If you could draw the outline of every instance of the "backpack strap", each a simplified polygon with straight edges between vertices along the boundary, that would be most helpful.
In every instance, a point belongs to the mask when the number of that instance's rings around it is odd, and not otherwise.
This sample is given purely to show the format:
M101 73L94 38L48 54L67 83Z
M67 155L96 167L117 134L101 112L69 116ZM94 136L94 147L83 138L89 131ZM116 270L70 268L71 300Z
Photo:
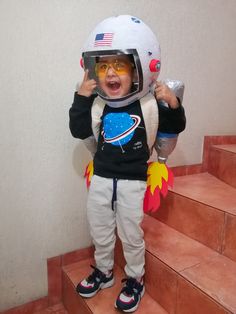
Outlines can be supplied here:
M96 141L98 141L99 132L101 123L101 116L102 116L105 105L106 104L105 101L98 96L95 99L91 109L92 127L93 134L95 138Z
M150 156L152 153L153 147L155 143L158 129L159 120L159 116L158 107L155 97L150 93L149 93L140 99L141 108L144 120L145 128L146 130L147 142L150 152Z

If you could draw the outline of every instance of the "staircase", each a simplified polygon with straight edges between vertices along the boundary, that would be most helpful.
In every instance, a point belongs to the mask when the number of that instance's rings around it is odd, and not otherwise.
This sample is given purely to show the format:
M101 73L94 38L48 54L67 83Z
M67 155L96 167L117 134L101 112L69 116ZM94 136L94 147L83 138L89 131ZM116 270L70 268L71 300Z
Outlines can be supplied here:
M224 143L219 144L219 137L211 137L212 142L204 145L208 148L204 152L204 160L201 170L205 172L198 171L194 174L189 174L176 177L174 187L170 190L167 198L162 201L161 207L157 213L144 216L143 227L145 233L146 251L146 272L145 276L146 292L136 313L161 314L173 313L178 314L213 314L236 313L236 137L232 137L234 144ZM90 299L83 299L75 293L75 285L90 272L90 264L94 263L92 257L64 266L62 274L63 302L69 314L86 314L90 313L99 314L106 314L118 313L114 308L114 302L121 288L120 280L124 277L123 268L125 263L121 248L121 244L118 239L115 254L116 265L114 270L116 282L112 288L102 290L94 297Z
M161 206L158 212L145 216L142 226L145 234L146 250L146 265L145 282L146 292L135 314L217 314L236 313L236 136L216 137L205 137L203 163L199 165L173 168L175 175L174 187L170 189L167 198L162 200ZM44 314L48 313L69 314L106 314L119 313L114 307L115 300L121 288L121 279L125 277L123 270L125 263L119 239L115 251L115 263L114 272L116 281L113 287L99 291L97 295L89 299L83 299L75 292L75 288L79 281L91 272L90 264L94 264L93 257L93 248L83 249L57 257L48 259L49 289L47 303L52 306L37 312L7 312L3 314L27 313Z

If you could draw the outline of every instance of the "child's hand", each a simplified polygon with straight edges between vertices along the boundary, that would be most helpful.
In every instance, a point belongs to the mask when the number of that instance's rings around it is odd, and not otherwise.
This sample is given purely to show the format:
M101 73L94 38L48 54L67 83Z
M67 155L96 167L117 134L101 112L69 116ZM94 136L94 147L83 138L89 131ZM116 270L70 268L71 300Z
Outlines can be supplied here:
M166 102L172 109L178 108L179 107L179 103L173 91L165 84L157 80L155 90L154 89L154 94L157 100L162 100Z
M95 80L93 79L89 79L88 74L89 71L87 70L85 70L85 72L82 84L80 85L78 90L78 94L83 96L90 97L92 94L94 89L96 88L97 84Z

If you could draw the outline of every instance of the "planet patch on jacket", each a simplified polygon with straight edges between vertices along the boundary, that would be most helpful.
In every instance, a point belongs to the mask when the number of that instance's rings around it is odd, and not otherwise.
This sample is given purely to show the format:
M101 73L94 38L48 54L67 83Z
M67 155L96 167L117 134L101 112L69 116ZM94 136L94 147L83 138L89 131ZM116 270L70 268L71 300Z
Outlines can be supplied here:
M141 119L139 116L135 115L129 115L129 114L125 112L120 112L122 113L110 113L105 116L103 120L103 129L102 134L105 142L117 146L119 146L127 144L132 138L134 134L135 129L140 125Z

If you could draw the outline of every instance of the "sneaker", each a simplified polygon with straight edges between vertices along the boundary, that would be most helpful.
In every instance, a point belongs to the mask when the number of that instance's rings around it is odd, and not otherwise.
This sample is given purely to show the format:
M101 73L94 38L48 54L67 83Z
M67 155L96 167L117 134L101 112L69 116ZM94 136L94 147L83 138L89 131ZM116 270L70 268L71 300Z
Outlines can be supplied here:
M77 285L76 290L82 297L88 298L93 296L101 289L107 288L113 286L114 282L113 272L111 271L109 275L107 275L99 270L99 269L91 265L91 266L94 270L91 275L87 278L83 280Z
M139 303L141 299L144 294L145 290L144 284L139 282L134 278L129 277L131 278L122 279L122 282L126 282L120 293L116 301L115 306L115 307L124 312L134 312L138 307Z

